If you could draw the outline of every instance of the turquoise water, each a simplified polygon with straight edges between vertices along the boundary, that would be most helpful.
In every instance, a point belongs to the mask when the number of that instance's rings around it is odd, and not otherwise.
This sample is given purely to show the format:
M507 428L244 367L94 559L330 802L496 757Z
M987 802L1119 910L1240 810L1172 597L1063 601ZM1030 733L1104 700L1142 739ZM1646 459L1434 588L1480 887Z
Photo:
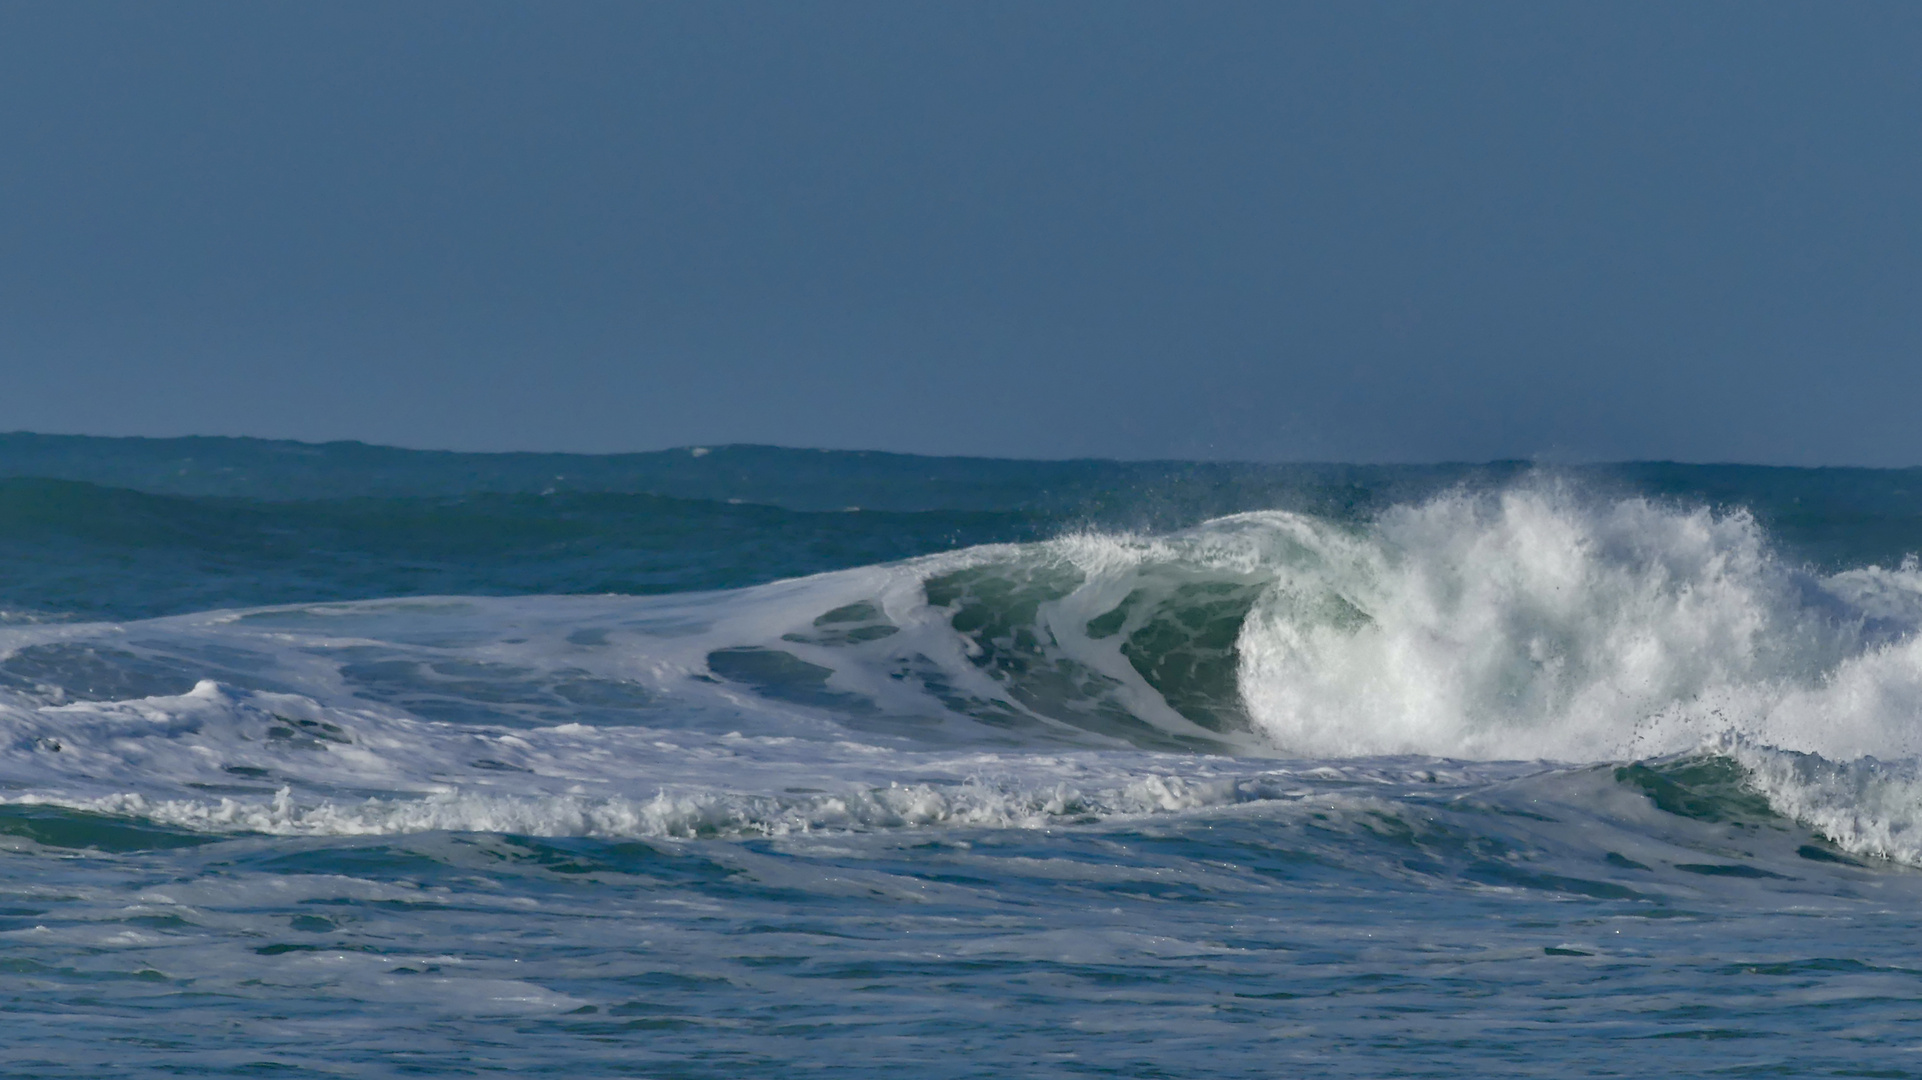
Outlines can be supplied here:
M1922 1075L1915 1001L1922 989L1922 634L1922 473L1648 465L1566 469L999 462L717 447L610 458L445 454L230 440L88 440L0 437L0 1004L0 1076L290 1075L849 1076Z

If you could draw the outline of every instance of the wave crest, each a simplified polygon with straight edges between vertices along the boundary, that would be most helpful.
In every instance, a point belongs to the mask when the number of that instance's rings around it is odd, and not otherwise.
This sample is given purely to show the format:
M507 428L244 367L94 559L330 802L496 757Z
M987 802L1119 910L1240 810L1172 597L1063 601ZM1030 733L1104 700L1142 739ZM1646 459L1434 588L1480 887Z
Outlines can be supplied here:
M1914 563L1822 576L1778 557L1751 516L1635 499L1599 501L1547 482L1488 494L1457 493L1389 511L1367 525L1348 526L1283 511L1234 515L1173 536L1083 535L905 564L913 588L877 593L869 639L858 646L792 630L755 648L788 651L819 672L822 686L862 693L864 676L878 669L927 690L933 705L1005 727L1052 724L1121 737L1138 746L1208 745L1321 758L1414 753L1473 759L1603 760L1681 752L1725 733L1833 756L1915 753L1914 719L1922 714L1922 575ZM779 679L758 688L780 697Z

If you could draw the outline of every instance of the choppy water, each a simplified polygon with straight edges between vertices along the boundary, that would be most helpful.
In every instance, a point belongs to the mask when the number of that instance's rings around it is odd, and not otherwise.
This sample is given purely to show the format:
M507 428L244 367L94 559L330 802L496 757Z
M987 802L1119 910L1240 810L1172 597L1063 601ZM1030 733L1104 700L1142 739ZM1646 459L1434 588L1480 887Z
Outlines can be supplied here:
M7 436L0 446L0 827L0 1076L513 1074L696 1077L791 1075L1061 1076L1922 1075L1922 571L1904 555L1922 545L1922 474L1654 466L1597 469L1282 467L979 462L731 448L606 459L457 455L232 441L118 442Z

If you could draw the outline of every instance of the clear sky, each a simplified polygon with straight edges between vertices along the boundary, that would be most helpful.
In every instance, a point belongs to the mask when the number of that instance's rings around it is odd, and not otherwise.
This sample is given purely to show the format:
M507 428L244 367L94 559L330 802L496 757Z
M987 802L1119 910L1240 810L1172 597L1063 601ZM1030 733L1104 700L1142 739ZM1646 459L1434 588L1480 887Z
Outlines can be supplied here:
M0 1L0 429L111 434L241 434L463 449L628 450L735 441L1006 456L1190 457L1380 461L1663 458L1817 464L1922 464L1922 3L1552 3L716 2L28 2Z

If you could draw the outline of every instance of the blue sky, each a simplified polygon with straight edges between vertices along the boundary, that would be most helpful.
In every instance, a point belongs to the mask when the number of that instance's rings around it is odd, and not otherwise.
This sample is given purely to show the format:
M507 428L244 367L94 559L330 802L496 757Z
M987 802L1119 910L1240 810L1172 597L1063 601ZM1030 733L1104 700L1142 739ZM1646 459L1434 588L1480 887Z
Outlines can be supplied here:
M0 429L117 434L241 434L463 449L623 450L737 441L966 454L1384 461L1662 458L1813 464L1922 465L1922 5L1907 3L843 3L11 3L0 11Z

